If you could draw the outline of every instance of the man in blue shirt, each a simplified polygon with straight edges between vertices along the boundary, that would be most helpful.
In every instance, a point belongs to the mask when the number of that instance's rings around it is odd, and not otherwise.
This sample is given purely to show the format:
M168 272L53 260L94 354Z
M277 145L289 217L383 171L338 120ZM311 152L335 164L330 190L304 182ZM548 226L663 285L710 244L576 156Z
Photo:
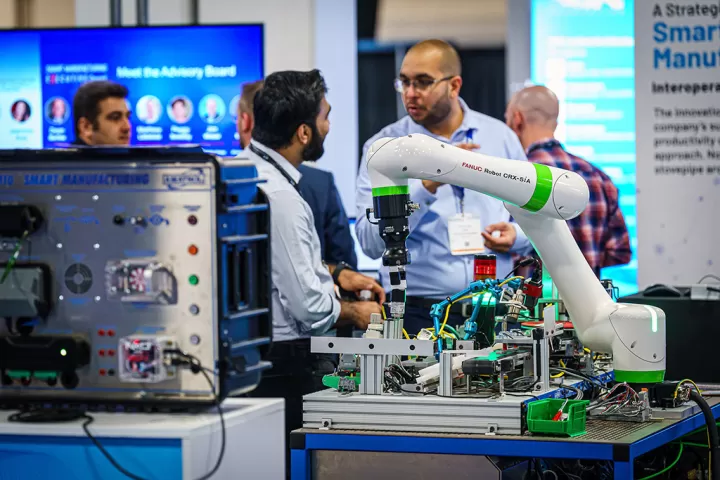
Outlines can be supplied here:
M412 261L407 267L407 302L404 326L409 335L417 334L421 328L433 326L428 313L431 306L467 287L473 280L473 254L479 250L497 255L497 277L502 278L512 270L511 253L528 254L532 245L519 227L513 223L502 202L483 194L428 180L410 180L410 199L421 207L409 217L410 234L406 242ZM459 96L462 84L460 58L454 48L441 40L426 40L415 45L407 52L395 83L396 90L400 93L408 115L383 129L365 143L358 178L356 197L356 233L363 252L372 258L380 258L385 248L377 227L366 218L366 209L372 207L372 191L365 160L367 151L374 141L383 137L398 137L415 133L421 133L458 146L488 155L527 162L523 148L517 137L503 122L471 110ZM476 238L471 253L450 247L450 234L449 223L454 221L480 222L482 240ZM451 308L448 325L462 324L461 305L457 304ZM389 291L388 272L383 268L382 277L384 288Z
M357 258L354 241L350 231L349 220L344 208L338 191L332 173L307 165L300 165L298 169L302 175L299 185L301 195L309 205L313 213L315 227L320 241L323 260L329 264L337 265L343 263L350 265L353 269L357 269ZM263 86L263 80L244 84L238 106L238 133L241 146L244 150L250 144L252 131L254 125L253 110L253 103L255 95Z

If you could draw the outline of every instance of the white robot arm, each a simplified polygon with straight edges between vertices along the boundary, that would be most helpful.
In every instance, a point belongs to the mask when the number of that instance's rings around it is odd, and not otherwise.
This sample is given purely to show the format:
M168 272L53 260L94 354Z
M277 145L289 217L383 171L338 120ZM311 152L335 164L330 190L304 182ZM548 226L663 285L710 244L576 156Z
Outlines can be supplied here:
M531 241L553 280L565 304L577 334L582 343L593 350L613 354L616 381L632 383L649 384L663 381L665 370L665 316L662 310L651 306L615 303L595 276L573 238L566 222L580 214L588 204L589 192L586 182L575 173L542 165L493 157L463 150L420 133L403 137L378 139L369 149L366 160L372 187L374 217L379 221L380 233L386 245L382 263L389 268L391 285L390 304L391 316L398 319L404 317L405 285L405 265L411 262L404 243L409 234L407 218L415 208L409 197L408 179L427 179L471 189L500 199Z

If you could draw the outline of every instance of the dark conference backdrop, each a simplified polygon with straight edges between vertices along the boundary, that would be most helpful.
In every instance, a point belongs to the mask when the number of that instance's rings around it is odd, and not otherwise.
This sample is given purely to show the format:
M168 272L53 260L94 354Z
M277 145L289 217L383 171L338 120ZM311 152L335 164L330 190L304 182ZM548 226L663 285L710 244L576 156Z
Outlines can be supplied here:
M262 25L235 26L212 26L9 31L0 33L0 148L47 148L67 146L74 138L71 107L74 94L80 85L86 81L108 79L124 84L129 90L128 104L132 112L132 145L182 144L195 143L218 155L236 155L239 148L235 125L237 104L242 84L264 77Z

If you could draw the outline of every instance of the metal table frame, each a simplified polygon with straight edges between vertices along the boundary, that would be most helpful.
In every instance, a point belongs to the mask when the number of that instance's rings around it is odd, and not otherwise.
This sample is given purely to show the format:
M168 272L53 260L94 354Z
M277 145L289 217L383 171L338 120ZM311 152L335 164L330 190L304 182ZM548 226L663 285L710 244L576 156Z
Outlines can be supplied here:
M637 432L626 436L626 440L617 442L586 440L581 437L571 438L546 438L527 436L501 436L414 434L323 430L302 429L292 432L290 437L291 459L291 480L311 480L312 454L313 450L376 451L403 453L480 455L523 457L522 452L533 451L533 458L599 460L612 461L614 465L614 479L634 479L634 460L644 454L669 443L705 425L702 412L681 420L665 420L648 426L650 433ZM710 398L709 402L715 418L720 417L720 400Z

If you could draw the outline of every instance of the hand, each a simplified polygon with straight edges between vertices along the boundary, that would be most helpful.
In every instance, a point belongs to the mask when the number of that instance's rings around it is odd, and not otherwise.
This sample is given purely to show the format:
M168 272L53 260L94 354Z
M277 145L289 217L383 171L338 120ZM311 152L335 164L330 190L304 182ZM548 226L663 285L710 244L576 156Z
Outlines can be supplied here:
M456 144L455 146L464 150L472 151L481 148L480 145L472 143L464 143L460 144Z
M359 299L360 293L364 290L370 291L377 296L377 301L381 304L385 302L386 297L384 289L373 279L369 277L346 268L340 272L338 279L338 286L348 292L355 292Z
M353 310L353 323L355 327L361 330L367 330L368 326L370 323L370 314L377 313L381 314L381 306L377 303L369 301L359 301L357 302L352 302Z
M517 233L514 227L507 221L488 225L482 235L484 239L485 246L494 251L500 253L507 253L514 244L517 237ZM492 235L494 232L498 232L499 234Z
M437 190L440 186L444 185L443 183L429 180L422 180L422 183L425 189L432 194L436 194Z

